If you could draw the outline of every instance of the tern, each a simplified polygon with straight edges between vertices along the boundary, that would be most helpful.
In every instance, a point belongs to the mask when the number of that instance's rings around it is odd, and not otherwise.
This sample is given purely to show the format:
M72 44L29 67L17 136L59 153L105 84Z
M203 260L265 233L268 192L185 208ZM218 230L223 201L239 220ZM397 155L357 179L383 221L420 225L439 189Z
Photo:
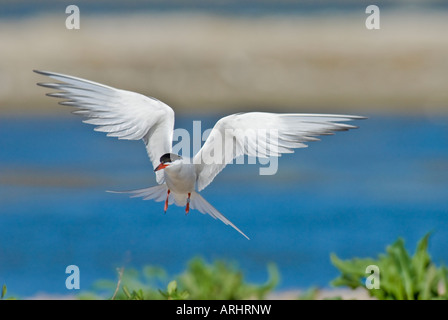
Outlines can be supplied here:
M164 209L165 213L169 205L174 203L185 208L187 215L191 208L211 216L232 227L248 239L245 234L198 193L208 186L224 167L238 157L246 155L265 158L272 156L280 157L284 153L294 153L293 149L307 147L307 142L320 140L315 136L333 134L334 131L344 131L357 127L342 122L361 119L365 117L350 115L283 113L253 112L232 114L222 118L215 124L209 136L197 154L191 160L172 153L172 147L175 116L173 109L158 99L133 92L119 89L77 77L53 72L34 70L34 72L48 77L59 82L41 83L36 84L58 91L46 94L50 96L65 99L58 104L77 108L73 113L84 117L83 122L96 126L94 130L107 133L107 136L130 140L143 140L149 157L154 169L158 185L142 189L119 192L130 193L132 197L140 197L146 200L165 201ZM211 155L214 157L213 161L203 161Z

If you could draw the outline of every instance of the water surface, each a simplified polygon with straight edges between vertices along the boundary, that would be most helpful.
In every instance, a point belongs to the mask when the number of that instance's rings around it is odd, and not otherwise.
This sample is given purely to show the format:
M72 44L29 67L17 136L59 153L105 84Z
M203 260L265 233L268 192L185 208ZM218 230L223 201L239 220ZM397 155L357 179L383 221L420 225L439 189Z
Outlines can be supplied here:
M147 187L156 184L142 141L119 141L94 131L76 117L0 118L0 283L6 283L10 292L25 297L42 291L50 293L71 293L65 287L65 267L72 264L79 266L81 273L81 289L88 290L94 281L101 278L116 279L116 267L137 268L150 264L164 267L173 275L184 270L187 261L198 254L210 261L218 258L237 262L249 281L261 283L267 279L267 263L276 262L282 277L279 289L325 286L338 274L328 257L333 251L343 258L375 256L398 237L404 237L410 250L414 250L416 242L428 231L433 231L429 250L436 262L448 262L448 117L394 116L370 115L368 120L359 122L359 129L326 137L280 159L278 173L273 176L258 176L258 167L253 165L229 165L203 193L204 197L252 239L247 240L229 226L195 211L186 216L183 208L171 206L164 216L162 203L129 199L125 195L109 194L104 190L123 190ZM178 117L176 126L191 130L193 120L203 120L202 129L210 128L220 116Z

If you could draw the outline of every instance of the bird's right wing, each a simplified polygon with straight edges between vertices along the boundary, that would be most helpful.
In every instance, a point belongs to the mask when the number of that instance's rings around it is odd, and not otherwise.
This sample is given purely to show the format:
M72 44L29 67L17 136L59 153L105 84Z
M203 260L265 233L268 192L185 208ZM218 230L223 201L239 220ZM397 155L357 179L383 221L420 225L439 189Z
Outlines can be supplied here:
M171 152L174 126L174 112L169 106L158 100L133 92L118 89L84 79L57 73L34 70L35 72L49 77L63 83L37 83L41 86L58 90L57 92L47 94L50 96L65 99L60 104L78 108L74 113L88 118L82 122L96 126L95 131L106 132L108 136L129 140L143 140L146 146L146 150L154 168L156 168L162 155ZM164 182L163 170L158 170L155 175L159 184Z
M292 153L294 148L305 148L307 142L319 140L316 136L332 134L333 131L342 131L357 127L339 122L361 119L365 117L342 115L320 114L290 114L257 112L233 114L220 119L215 125L206 141L192 161L196 164L197 188L199 192L210 184L218 173L235 158L244 155L264 158L272 156L279 156L283 153Z

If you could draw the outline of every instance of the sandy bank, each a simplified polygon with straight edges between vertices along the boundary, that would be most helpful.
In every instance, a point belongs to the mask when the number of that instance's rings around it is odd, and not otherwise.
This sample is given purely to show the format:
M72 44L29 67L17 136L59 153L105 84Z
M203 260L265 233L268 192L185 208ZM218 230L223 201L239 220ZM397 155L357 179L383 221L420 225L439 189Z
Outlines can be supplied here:
M448 110L448 18L447 14L412 14L390 13L382 11L381 30L372 31L365 28L365 14L353 15L301 17L295 16L278 16L257 18L204 15L167 15L81 16L81 30L69 30L65 28L65 16L46 16L25 20L0 22L0 38L2 42L0 65L0 113L16 113L65 112L54 100L44 96L45 89L35 86L36 82L48 80L30 71L37 68L75 75L121 88L132 90L159 98L169 104L177 111L221 109L227 111L262 110L322 112L362 112L366 110Z

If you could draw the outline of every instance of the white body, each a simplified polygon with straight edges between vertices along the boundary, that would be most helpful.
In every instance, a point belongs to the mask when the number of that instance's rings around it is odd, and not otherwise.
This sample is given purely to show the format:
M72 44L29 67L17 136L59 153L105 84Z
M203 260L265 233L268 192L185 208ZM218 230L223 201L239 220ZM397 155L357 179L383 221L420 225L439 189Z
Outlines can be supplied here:
M180 206L184 206L186 205L188 193L193 193L195 189L197 175L196 174L195 165L191 163L188 158L188 160L178 160L174 162L170 165L164 169L165 182L167 187L171 192L175 201L176 205Z

